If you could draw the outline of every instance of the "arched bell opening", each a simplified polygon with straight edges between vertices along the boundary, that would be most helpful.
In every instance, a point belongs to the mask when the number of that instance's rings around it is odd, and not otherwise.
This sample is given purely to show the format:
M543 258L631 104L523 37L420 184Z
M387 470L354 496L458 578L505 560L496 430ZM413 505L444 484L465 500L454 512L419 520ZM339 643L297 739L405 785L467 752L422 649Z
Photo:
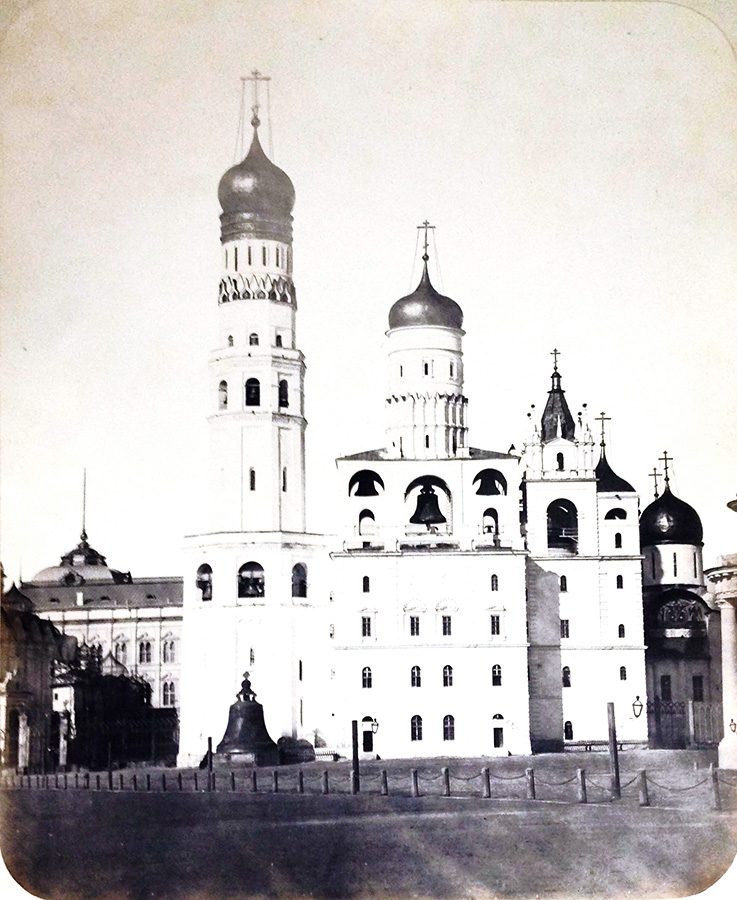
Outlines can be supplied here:
M212 599L212 567L206 563L198 567L196 575L196 589L200 591L201 601L208 601Z
M373 726L375 721L372 716L364 716L361 723L362 731L362 748L364 752L373 752L374 746L374 731Z
M255 597L261 597L265 596L265 580L264 569L259 563L251 561L244 564L238 570L238 598Z
M383 493L384 489L384 483L381 477L375 471L365 469L357 472L352 475L349 481L348 490L349 496L379 496L379 487Z
M376 532L375 516L371 510L365 509L360 512L358 522L358 532L360 536L368 537L373 536Z
M572 553L577 553L578 543L578 518L576 506L571 501L564 499L558 499L549 504L547 511L547 526L548 548L562 550Z
M482 534L495 536L499 534L498 515L496 509L492 508L488 508L483 512L482 523Z
M302 563L296 563L292 570L292 598L307 598L307 569Z
M408 521L407 532L412 533L450 533L452 529L452 495L445 481L436 476L426 475L414 479L408 486L405 492L405 509Z

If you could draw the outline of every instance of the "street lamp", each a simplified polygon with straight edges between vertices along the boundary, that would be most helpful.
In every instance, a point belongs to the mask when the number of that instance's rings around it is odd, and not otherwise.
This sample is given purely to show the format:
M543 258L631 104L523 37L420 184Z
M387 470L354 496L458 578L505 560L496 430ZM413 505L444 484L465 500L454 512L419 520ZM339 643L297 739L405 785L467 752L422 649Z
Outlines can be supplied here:
M632 707L635 718L639 718L644 708L643 704L640 700L639 695L637 695L635 700L632 705Z
M732 731L733 732L737 731L737 724L734 719L735 718L732 718L729 724L729 726Z
M373 719L371 723L371 730L373 734L377 733L379 728L379 724L377 720Z

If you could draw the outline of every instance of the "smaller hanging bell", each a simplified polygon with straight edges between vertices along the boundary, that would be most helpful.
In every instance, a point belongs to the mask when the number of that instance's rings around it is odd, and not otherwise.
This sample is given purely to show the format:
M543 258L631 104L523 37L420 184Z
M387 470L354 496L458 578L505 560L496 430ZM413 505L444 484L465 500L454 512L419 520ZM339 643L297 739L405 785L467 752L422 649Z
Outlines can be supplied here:
M415 512L410 519L410 523L415 524L426 525L429 529L431 525L435 525L445 523L446 519L440 510L439 505L438 498L431 485L424 485L421 490L417 500L417 506Z

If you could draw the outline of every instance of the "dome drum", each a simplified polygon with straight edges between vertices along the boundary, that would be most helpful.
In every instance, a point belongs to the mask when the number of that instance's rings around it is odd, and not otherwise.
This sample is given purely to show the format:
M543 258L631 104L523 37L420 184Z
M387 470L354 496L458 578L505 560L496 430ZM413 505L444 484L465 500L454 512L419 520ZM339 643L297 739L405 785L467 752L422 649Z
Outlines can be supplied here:
M220 217L221 225L221 243L224 244L245 238L279 241L290 244L292 240L292 216L288 215L283 218L271 218L258 213L242 211L223 212Z

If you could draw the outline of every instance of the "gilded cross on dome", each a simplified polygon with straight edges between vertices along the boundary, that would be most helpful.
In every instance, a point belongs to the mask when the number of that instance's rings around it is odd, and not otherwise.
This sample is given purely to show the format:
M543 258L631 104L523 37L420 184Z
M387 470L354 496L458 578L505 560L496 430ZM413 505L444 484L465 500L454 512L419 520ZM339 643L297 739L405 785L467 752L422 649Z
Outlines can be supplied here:
M430 225L429 221L427 219L419 226L417 226L418 230L420 229L424 229L424 248L423 259L426 263L429 259L428 252L428 230L434 230L435 226Z
M611 421L611 417L606 417L605 413L601 412L599 417L596 417L596 421L601 421L601 446L604 447L605 445L605 424L607 421Z
M549 354L554 356L554 372L558 371L557 363L557 359L559 355L561 355L560 351L557 350L557 348L553 348L555 349Z
M249 76L245 76L241 77L242 88L245 95L246 82L250 81L253 82L253 102L252 106L253 118L252 123L256 128L259 123L258 114L260 106L259 101L259 82L269 82L272 77L262 75L258 69L254 69Z
M668 488L669 486L669 477L668 462L673 461L673 457L668 457L667 451L664 451L664 456L658 459L664 463L664 475L665 487Z

